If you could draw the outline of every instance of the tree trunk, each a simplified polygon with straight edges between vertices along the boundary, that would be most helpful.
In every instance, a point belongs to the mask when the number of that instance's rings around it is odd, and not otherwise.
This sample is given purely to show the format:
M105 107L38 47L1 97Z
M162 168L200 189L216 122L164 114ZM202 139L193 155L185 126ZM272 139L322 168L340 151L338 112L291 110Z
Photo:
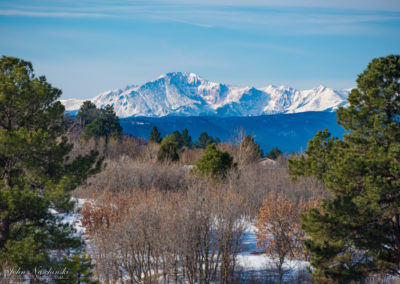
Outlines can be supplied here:
M397 213L394 217L394 224L393 229L395 244L397 250L398 256L399 259L400 257L400 215L398 214Z
M5 218L1 219L0 220L0 249L4 248L6 242L8 238L10 229L10 218L8 214Z
M0 219L0 248L4 248L4 247L9 235L10 225L10 216L8 215L7 214L4 218ZM6 164L4 176L5 187L7 188L11 187L11 167L9 161L6 161ZM7 206L6 208L1 208L6 210L7 210Z
M282 282L283 280L283 273L281 265L278 269L278 280L279 278L278 283L280 284L284 283Z
M283 283L283 273L284 275L283 269L284 257L280 257L278 267L278 276L279 280L278 283L281 284Z
M5 163L4 175L4 179L5 187L11 187L11 162L12 164L11 160L6 158Z
M106 135L105 138L104 152L104 156L106 156L108 151L108 147L109 139L108 135Z

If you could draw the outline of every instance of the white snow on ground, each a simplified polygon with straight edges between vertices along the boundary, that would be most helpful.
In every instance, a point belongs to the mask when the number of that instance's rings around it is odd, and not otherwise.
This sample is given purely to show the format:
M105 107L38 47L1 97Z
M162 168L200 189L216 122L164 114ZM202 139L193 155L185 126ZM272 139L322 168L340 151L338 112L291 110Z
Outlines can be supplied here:
M261 250L257 248L257 239L255 235L255 227L252 225L248 225L247 229L246 229L244 238L243 243L243 251L238 255L237 260L238 265L244 268L251 270L262 270L266 269L269 263L269 259L262 254L251 254L257 252L261 252Z
M263 254L258 254L262 251L257 248L257 239L255 235L255 226L250 223L248 223L243 240L243 250L237 255L237 267L243 275L251 275L256 277L254 279L262 281L266 279L272 280L267 277L274 273L275 269L274 261ZM62 218L62 222L70 224L76 229L78 235L82 237L89 252L90 250L90 241L84 236L85 229L82 225L81 220L82 216L79 211L87 200L74 198L76 202L75 212L70 214L61 214L52 209L50 210L53 214ZM291 281L295 281L299 275L306 275L309 263L305 261L289 261L284 265L284 269L289 271L284 277L285 283L291 283ZM125 275L124 278L125 281L129 280L129 277ZM388 279L392 279L392 276L388 276Z
M255 226L248 222L243 239L243 250L237 255L237 268L244 274L250 273L253 275L258 275L262 276L266 274L271 274L271 270L275 270L275 265L273 260L265 256L265 254L258 254L263 251L257 248L257 239L255 235ZM74 213L64 214L57 213L55 210L51 210L52 213L62 218L62 222L70 224L76 229L78 235L82 237L85 242L88 251L90 251L90 243L85 235L85 229L82 225L81 220L82 216L79 212L83 205L88 200L73 198L76 202L75 211ZM305 271L309 263L304 261L289 261L284 265L284 269L291 270L288 274L284 276L284 279L289 280L300 272Z
M264 254L258 254L263 251L257 248L257 239L255 233L256 228L252 224L248 224L243 241L243 251L238 255L237 260L238 267L243 269L243 273L250 272L261 275L268 270L276 270L275 262ZM296 276L301 272L306 270L309 263L304 261L298 261L289 261L284 265L284 269L291 271L283 278L288 279Z
M82 216L79 212L83 205L86 201L85 199L73 198L73 199L76 203L74 212L66 214L67 213L59 213L53 209L50 209L50 212L56 216L61 218L62 220L61 222L65 224L70 224L76 231L76 236L79 236L86 240L84 235L85 231L85 228L83 227L81 222Z

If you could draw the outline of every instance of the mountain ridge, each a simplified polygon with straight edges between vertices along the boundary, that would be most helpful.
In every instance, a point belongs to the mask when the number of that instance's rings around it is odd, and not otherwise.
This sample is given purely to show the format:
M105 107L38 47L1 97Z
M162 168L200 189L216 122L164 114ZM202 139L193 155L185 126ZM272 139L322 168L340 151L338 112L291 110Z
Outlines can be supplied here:
M118 116L122 118L133 117L196 116L209 116L232 117L237 116L241 117L285 113L295 113L311 111L332 111L341 106L346 106L349 90L336 90L322 86L307 90L300 90L283 86L277 87L270 85L262 88L248 87L242 87L220 83L211 82L193 73L179 72L170 72L162 75L141 85L129 85L124 88L104 92L89 100L96 104L100 109L108 104L113 105ZM70 99L61 101L65 106L67 111L77 111L84 100Z

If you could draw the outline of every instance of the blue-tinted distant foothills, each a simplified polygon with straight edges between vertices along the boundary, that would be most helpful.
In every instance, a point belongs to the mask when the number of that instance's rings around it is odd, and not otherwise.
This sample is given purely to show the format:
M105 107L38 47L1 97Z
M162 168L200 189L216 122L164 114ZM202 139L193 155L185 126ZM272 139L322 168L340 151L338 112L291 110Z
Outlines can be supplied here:
M214 0L162 0L156 1L100 0L63 1L43 0L15 0L11 1L0 1L0 54L23 58L32 62L37 74L44 74L51 83L63 90L63 98L90 98L106 90L121 88L129 84L140 84L167 72L178 71L194 72L212 81L244 86L248 85L260 87L270 84L290 86L301 89L311 88L322 84L336 89L353 88L357 76L372 58L400 52L400 0L355 0L351 1L339 0L332 1L306 0Z

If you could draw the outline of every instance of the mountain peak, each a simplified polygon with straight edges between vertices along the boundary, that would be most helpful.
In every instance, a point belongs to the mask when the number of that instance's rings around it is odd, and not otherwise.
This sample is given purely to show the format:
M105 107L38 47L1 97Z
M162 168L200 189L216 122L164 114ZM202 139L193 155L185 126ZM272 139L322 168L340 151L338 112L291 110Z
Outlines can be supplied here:
M162 74L155 79L156 80L164 78L183 78L199 80L205 80L199 76L198 75L194 73L184 72L167 72L169 73Z
M237 87L208 81L194 73L184 72L172 72L161 75L153 80L141 85L128 85L126 88L105 92L90 100L98 107L103 107L108 104L113 105L117 115L121 117L136 116L150 116L157 117L169 115L190 116L210 115L219 116L253 116L277 113L290 113L308 111L331 111L340 106L346 105L348 91L336 91L321 85L311 90L300 91L293 88L283 86L277 87L270 85L264 88L244 87ZM78 109L83 100L65 100L61 102L71 111Z

